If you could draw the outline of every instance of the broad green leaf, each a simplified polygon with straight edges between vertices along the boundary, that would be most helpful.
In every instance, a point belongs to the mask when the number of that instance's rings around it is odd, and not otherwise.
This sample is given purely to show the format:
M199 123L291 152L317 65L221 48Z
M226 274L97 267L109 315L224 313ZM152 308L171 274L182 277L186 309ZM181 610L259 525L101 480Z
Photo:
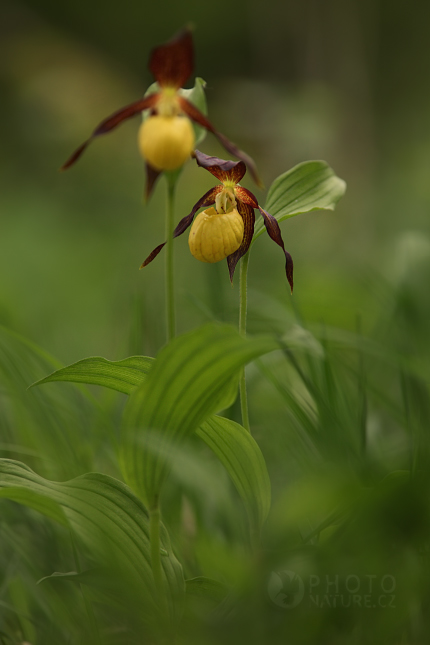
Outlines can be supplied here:
M217 603L221 602L224 599L228 592L228 587L224 584L216 580L201 576L186 580L186 593L193 596L204 597Z
M196 432L214 452L226 468L245 506L253 533L257 536L270 510L271 498L271 487L264 458L258 445L247 430L240 425L228 419L217 416L212 416L199 427Z
M334 171L323 161L308 161L297 165L274 180L269 190L264 208L280 222L296 215L315 210L334 210L336 204L344 194L346 189L346 183L335 175ZM256 224L253 242L265 231L264 221L260 217Z
M237 398L239 391L239 382L241 373L240 371L234 374L230 378L229 382L223 390L218 400L214 405L214 411L219 412L227 409L233 405Z
M34 383L31 387L54 381L61 381L99 385L113 389L126 394L130 394L139 385L143 382L145 376L149 371L153 363L154 359L149 357L138 356L134 356L118 361L109 361L101 357L90 357L55 371L48 376Z
M61 506L53 499L35 490L25 488L18 486L9 486L6 488L0 488L0 498L5 498L24 505L37 511L64 526L69 527L68 519Z
M275 339L269 337L243 338L233 327L217 324L209 324L177 338L162 349L145 381L131 396L125 413L121 462L124 475L131 486L143 496L150 508L155 504L168 471L167 463L175 447L190 435L212 414L219 409L219 405L231 386L231 379L242 366L261 355L279 348Z
M94 559L99 561L103 554L115 571L120 572L129 586L142 602L141 609L148 620L159 611L154 600L155 594L151 565L148 512L142 503L125 484L111 477L97 473L90 473L65 482L53 482L40 477L24 464L6 459L0 459L0 495L35 509L71 528L84 543ZM173 555L166 530L161 526L161 546L165 555L161 559L165 587L168 592L170 615L174 618L184 591L184 583L181 566Z
M134 356L118 361L112 361L99 357L90 357L60 369L31 385L32 387L55 381L62 381L98 385L106 387L129 395L143 382L155 359L150 357ZM219 402L217 410L224 410L231 406L237 397L240 373L231 377L230 388Z

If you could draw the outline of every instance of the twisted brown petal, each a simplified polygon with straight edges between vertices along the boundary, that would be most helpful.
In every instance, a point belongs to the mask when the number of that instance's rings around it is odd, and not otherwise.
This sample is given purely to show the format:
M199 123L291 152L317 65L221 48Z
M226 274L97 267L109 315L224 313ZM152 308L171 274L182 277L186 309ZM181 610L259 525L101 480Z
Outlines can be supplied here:
M145 166L146 170L146 179L145 196L145 200L148 200L154 188L158 178L160 176L161 172L152 167L151 165L146 162Z
M237 208L244 222L244 235L240 247L232 254L227 257L227 260L231 282L233 282L234 271L238 262L247 252L251 243L253 237L255 218L254 209L249 205L242 202L237 202Z
M177 89L183 86L193 71L194 63L194 57L191 31L187 28L182 30L168 42L152 50L149 64L149 68L161 87L171 87Z
M293 261L291 256L285 249L279 225L276 219L262 208L259 205L259 209L263 217L267 232L273 241L274 241L283 249L286 259L286 274L291 290L291 295L293 292Z
M252 158L239 148L226 137L215 129L206 116L201 113L195 106L182 96L178 96L179 105L183 112L191 119L209 131L217 137L220 142L228 152L245 163L257 185L261 187L263 186L261 179L259 177L255 163Z
M236 186L234 190L235 195L238 199L244 203L249 205L253 208L258 208L258 202L256 198L251 191L247 189L240 186Z
M246 164L242 161L236 162L229 160L225 160L215 157L207 155L196 149L194 155L199 166L205 168L221 182L230 181L237 183L242 179L246 172Z
M93 139L101 135L108 133L119 125L124 121L147 109L154 107L158 101L160 94L156 93L150 95L119 110L101 122L93 132L89 139L82 144L71 156L61 168L61 170L66 170L76 162Z
M175 229L173 236L175 238L183 234L191 224L195 214L199 208L214 204L216 196L222 189L221 185L209 190L193 207L192 211L180 221ZM142 269L154 260L166 243L166 242L157 246L144 261L140 267Z

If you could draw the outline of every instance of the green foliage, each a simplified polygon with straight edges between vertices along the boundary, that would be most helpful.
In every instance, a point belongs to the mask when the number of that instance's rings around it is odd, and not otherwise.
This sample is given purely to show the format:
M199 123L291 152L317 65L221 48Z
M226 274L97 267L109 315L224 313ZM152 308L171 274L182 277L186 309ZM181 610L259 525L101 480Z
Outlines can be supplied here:
M137 386L141 384L145 376L149 371L154 359L148 357L134 356L118 361L109 361L101 357L90 357L58 370L33 384L32 387L55 381L60 381L100 385L127 394L131 394Z
M260 355L272 351L278 347L277 341L269 337L244 339L231 327L219 325L208 325L195 331L177 338L161 351L152 369L143 383L131 396L126 411L123 432L121 464L127 481L143 497L150 508L155 504L168 471L168 462L175 447L192 434L206 418L224 406L226 395L230 396L231 380L243 365Z
M304 213L316 210L334 210L336 204L345 193L346 185L344 181L338 177L325 161L310 161L301 163L275 179L269 189L264 208L280 222L288 218ZM262 217L256 224L253 242L265 231Z
M217 416L212 416L197 429L197 434L214 452L226 468L245 506L249 519L253 535L258 536L270 510L271 492L270 482L265 462L258 445L247 430L242 426L230 420Z
M111 561L115 563L111 570L111 575L120 574L119 590L129 586L137 596L145 621L154 621L154 613L159 617L160 607L154 602L155 592L150 560L149 529L148 512L140 501L126 485L108 476L96 473L87 474L67 482L54 482L43 479L26 466L18 462L2 459L0 463L0 496L30 507L69 527L85 545L94 561L107 567ZM182 569L172 552L166 531L162 528L161 534L162 562L162 573L169 603L170 619L175 620L180 609L184 585Z
M246 508L253 533L257 535L260 531L270 509L270 482L264 460L258 445L244 428L231 420L216 416L211 416L196 431L197 435L209 446L226 468ZM154 359L137 356L114 362L98 357L88 358L61 369L34 384L35 385L56 381L65 381L101 385L130 395L144 380ZM234 374L230 386L231 393L227 388L225 401L218 404L220 410L233 404L237 394L238 384L238 377Z
M194 87L190 89L185 89L181 88L178 93L195 105L204 115L207 115L207 105L205 91L206 83L201 77L196 77ZM207 133L206 129L194 122L192 123L195 134L195 148L205 139Z
M209 598L218 604L226 595L228 591L227 587L218 581L209 578L201 577L197 577L192 579L186 580L186 594L194 596L202 596L206 598Z

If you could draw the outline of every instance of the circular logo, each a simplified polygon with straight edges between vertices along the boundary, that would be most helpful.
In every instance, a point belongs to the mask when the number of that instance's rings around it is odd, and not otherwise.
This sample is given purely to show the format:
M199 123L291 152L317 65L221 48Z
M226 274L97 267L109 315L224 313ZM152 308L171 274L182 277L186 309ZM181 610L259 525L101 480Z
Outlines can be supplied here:
M287 609L291 609L297 606L303 599L305 591L303 580L295 572L288 570L284 570L271 573L268 583L268 594L272 602L278 606Z

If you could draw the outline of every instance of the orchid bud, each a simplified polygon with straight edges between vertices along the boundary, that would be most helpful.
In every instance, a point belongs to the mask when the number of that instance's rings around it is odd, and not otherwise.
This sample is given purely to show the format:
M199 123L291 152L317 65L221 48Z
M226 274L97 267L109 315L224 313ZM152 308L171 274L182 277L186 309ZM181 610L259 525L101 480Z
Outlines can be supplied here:
M194 130L189 119L183 116L172 116L154 115L146 119L139 128L138 141L140 152L148 163L155 169L159 171L177 169L187 161L193 151L195 142Z
M189 240L189 247L192 255L197 259L203 262L214 263L223 259L235 252L241 244L244 233L244 223L242 218L238 211L234 209L227 213L219 213L213 208L209 208L198 215L195 219L190 231Z

